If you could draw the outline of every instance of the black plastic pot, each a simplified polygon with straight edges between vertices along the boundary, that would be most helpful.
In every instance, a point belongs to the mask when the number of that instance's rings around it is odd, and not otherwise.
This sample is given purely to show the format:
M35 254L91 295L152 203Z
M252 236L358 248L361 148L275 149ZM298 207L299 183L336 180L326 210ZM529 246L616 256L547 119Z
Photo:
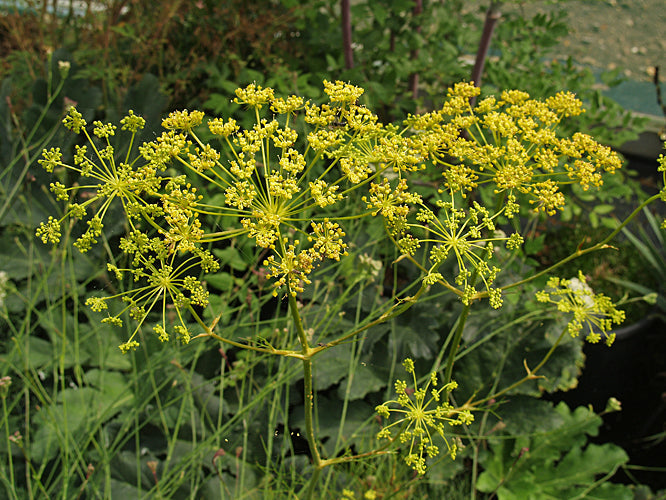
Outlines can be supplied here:
M571 406L591 405L597 413L603 411L609 398L615 397L622 403L622 410L604 415L604 423L598 436L592 439L593 442L612 442L624 448L630 456L630 464L651 467L666 467L666 324L655 318L649 317L637 323L616 331L617 335L615 343L610 347L602 343L585 345L584 350L586 362L576 389L549 395L547 399L559 402L564 401ZM632 470L631 474L641 483L649 485L654 491L666 488L666 471L646 471ZM621 482L633 482L624 472L620 471L613 480ZM663 439L649 439L663 432Z

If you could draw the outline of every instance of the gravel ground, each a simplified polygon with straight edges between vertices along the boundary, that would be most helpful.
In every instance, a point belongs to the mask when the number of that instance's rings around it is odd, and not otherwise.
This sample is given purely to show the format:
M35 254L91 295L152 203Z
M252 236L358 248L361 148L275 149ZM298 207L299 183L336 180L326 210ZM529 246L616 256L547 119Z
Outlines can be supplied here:
M570 56L578 63L602 69L612 69L619 68L626 76L639 81L652 81L655 66L660 66L661 82L666 81L666 0L561 0L556 2L544 0L507 2L502 6L502 10L518 9L530 14L552 10L566 9L569 14L570 35L560 43L559 51L563 56ZM479 2L484 13L488 0Z

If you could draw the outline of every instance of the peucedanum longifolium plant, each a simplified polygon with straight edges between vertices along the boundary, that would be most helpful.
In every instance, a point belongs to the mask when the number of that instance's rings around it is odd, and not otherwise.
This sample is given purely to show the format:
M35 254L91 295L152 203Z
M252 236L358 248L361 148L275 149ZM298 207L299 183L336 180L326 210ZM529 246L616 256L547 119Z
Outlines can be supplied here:
M233 119L207 118L199 111L172 112L162 123L165 131L154 140L136 146L134 139L145 123L131 111L118 125L94 121L91 126L75 108L68 109L63 124L84 139L75 149L72 163L65 163L59 148L44 150L40 165L51 173L76 172L81 178L69 186L55 180L50 190L66 204L65 216L44 221L36 233L45 243L58 244L64 219L85 221L85 229L74 245L84 253L100 239L111 204L123 206L128 229L119 246L127 258L127 268L108 264L108 272L132 284L116 295L88 298L87 306L106 315L101 321L119 326L129 318L137 323L131 336L119 346L124 354L139 347L138 332L147 325L162 342L187 342L208 337L240 349L301 360L304 379L304 418L313 471L306 494L313 494L321 471L327 466L388 453L395 445L408 445L404 461L421 475L427 471L427 460L439 454L439 436L453 459L459 438L454 428L468 425L487 402L532 379L557 347L559 339L537 367L526 367L526 376L491 396L457 406L451 404L453 367L471 306L487 302L494 309L502 308L504 293L555 269L558 265L512 283L501 280L501 255L520 253L524 239L513 222L526 211L548 216L556 214L567 203L560 187L577 182L584 190L601 187L604 173L612 173L622 164L617 156L585 134L558 137L558 125L564 118L584 112L580 102L566 91L544 101L534 100L522 91L505 91L500 98L487 97L471 108L469 99L479 94L472 84L459 84L449 90L445 103L438 111L408 117L401 126L381 124L371 110L357 103L364 90L344 82L323 82L328 101L319 105L294 95L285 98L255 84L237 90L234 101L255 118L255 126L242 130ZM413 361L404 361L415 388L400 380L395 384L397 398L376 407L385 424L377 437L388 440L374 451L356 456L323 457L316 435L313 374L317 354L354 339L375 324L388 321L412 306L434 287L442 287L459 298L463 305L442 367L436 365L425 387L419 388ZM381 216L388 239L421 273L410 295L395 296L380 316L321 344L304 319L298 302L316 269L350 257L345 224ZM262 262L274 296L288 304L289 328L296 333L297 344L274 345L265 339L239 341L218 328L218 317L207 323L200 312L210 305L205 275L220 268L211 248L222 241L248 238L262 252ZM555 277L535 299L572 318L560 337L585 331L588 340L613 342L612 325L621 323L623 315L609 299ZM413 181L430 169L441 178L436 195L424 196ZM607 239L564 260L606 247L620 226ZM202 184L222 196L208 198L194 186ZM110 314L109 302L120 298L124 307ZM444 267L453 260L453 276ZM359 204L347 206L354 193ZM210 219L223 222L208 228Z

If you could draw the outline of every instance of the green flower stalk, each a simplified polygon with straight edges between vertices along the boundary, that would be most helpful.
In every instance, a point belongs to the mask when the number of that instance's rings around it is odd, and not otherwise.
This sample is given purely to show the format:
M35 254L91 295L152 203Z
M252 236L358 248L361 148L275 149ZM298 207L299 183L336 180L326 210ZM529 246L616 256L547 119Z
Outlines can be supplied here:
M394 383L397 399L388 401L374 408L378 414L387 419L393 415L398 417L395 421L384 427L377 435L377 439L398 439L401 444L409 443L409 448L404 462L420 474L426 474L426 458L435 458L439 453L439 447L434 443L433 435L439 435L445 442L448 452L452 459L456 458L457 443L450 444L446 436L447 428L463 425L469 425L474 419L473 414L467 409L455 409L448 401L449 393L457 387L457 383L452 381L438 388L438 378L436 372L432 373L425 387L418 388L413 361L407 358L403 363L404 368L412 377L414 389L408 390L406 381L398 380ZM397 405L399 408L392 408L388 405ZM398 428L397 435L392 433Z

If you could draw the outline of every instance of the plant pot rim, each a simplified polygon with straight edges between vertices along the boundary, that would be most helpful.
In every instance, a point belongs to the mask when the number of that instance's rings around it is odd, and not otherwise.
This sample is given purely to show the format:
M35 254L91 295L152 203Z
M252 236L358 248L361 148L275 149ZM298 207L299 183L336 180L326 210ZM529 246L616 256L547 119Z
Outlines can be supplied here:
M612 330L612 332L616 334L615 342L621 342L632 338L649 328L657 321L658 317L655 313L651 313L640 320L622 327Z

